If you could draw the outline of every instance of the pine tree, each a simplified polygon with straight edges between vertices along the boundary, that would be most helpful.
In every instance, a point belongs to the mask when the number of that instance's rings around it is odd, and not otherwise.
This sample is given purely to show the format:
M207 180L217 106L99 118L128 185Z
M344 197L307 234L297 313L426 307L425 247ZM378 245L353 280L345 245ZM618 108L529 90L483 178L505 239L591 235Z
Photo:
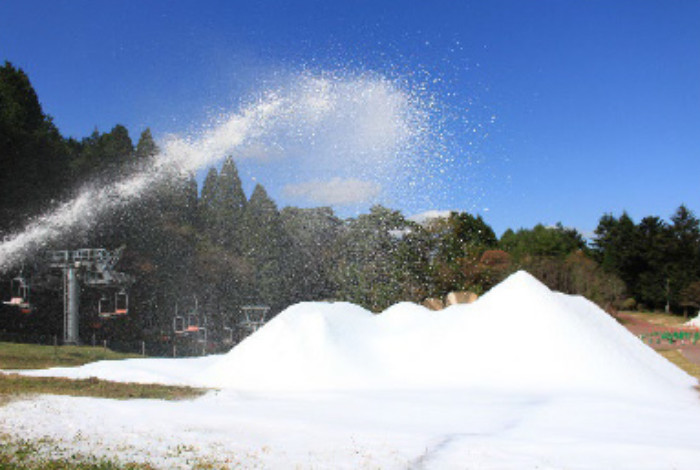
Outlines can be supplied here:
M66 189L70 182L68 178L67 163L69 154L68 145L60 135L50 117L44 114L36 94L26 74L6 61L4 66L0 67L0 168L0 233L9 231L25 224L27 215L40 213L54 199L59 198L66 194Z
M281 212L283 230L290 240L291 248L283 254L286 266L289 273L285 281L289 286L288 291L290 296L287 302L292 303L305 301L329 299L335 296L336 286L332 278L332 274L335 268L333 261L333 249L338 236L339 229L342 223L335 215L330 207L326 207L302 209L294 207L286 207Z
M635 272L627 274L629 279L636 275L636 283L632 287L632 293L640 302L651 307L667 304L670 269L670 258L672 246L672 240L669 226L658 216L647 216L640 221L636 228L637 233L636 240L636 252L628 251L626 256L631 256L638 260L634 265Z
M241 254L241 231L246 204L246 198L238 172L237 168L232 158L228 157L224 162L217 181L215 200L216 200L215 223L217 232L217 238L223 245L237 253Z
M216 168L211 167L204 180L201 192L198 208L198 227L201 234L209 236L213 241L216 237L216 218L217 203L216 198L218 190L218 173Z
M681 292L694 281L700 280L700 222L685 205L681 205L671 217L672 224L669 229L672 240L672 245L669 256L670 260L669 273L668 300L676 305L680 302Z
M398 248L405 229L408 224L400 213L375 204L370 210L370 214L363 214L347 222L340 234L336 248L337 257L336 264L336 280L338 287L338 295L341 299L354 302L374 311L379 311L402 299L404 291L400 282L402 266Z
M255 268L255 283L252 301L257 302L262 302L277 310L285 306L289 297L289 284L284 281L290 267L284 258L291 247L291 241L284 232L280 215L274 202L268 195L263 186L258 184L251 195L244 214L244 238L242 242L243 253L253 264Z
M141 134L135 150L135 155L138 160L142 160L155 155L159 152L159 150L153 138L151 133L150 128L146 128Z

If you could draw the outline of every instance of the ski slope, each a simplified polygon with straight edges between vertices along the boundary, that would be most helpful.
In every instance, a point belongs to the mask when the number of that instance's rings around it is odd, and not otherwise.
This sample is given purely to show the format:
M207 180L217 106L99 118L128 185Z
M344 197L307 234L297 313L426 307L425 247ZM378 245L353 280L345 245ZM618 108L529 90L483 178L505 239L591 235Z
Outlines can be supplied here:
M70 450L134 461L146 461L163 468L188 468L197 462L210 462L233 468L307 468L644 469L695 469L700 459L700 403L695 380L666 361L588 300L551 291L526 272L517 272L475 302L435 312L410 303L400 303L377 315L348 303L302 303L290 307L228 353L201 358L104 361L80 367L24 372L28 374L204 386L214 389L200 399L178 402L151 400L124 401L50 396L31 397L0 407L0 432L36 439L48 437Z

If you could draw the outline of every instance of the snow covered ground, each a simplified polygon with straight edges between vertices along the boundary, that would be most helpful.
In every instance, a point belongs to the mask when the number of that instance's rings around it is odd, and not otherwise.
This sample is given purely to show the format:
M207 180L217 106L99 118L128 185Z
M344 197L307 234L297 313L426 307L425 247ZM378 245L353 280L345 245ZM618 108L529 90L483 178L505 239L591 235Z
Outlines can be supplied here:
M696 469L700 460L700 401L695 380L664 360L586 299L551 292L528 274L520 271L472 304L454 306L436 313L413 304L399 304L376 316L352 304L305 303L292 306L227 354L193 359L142 359L98 362L81 367L26 372L32 374L205 386L217 389L198 399L179 402L152 400L119 401L102 399L44 396L17 401L0 408L0 431L28 438L49 437L70 450L137 461L145 460L165 468L190 467L197 459L246 468L328 468L623 469Z

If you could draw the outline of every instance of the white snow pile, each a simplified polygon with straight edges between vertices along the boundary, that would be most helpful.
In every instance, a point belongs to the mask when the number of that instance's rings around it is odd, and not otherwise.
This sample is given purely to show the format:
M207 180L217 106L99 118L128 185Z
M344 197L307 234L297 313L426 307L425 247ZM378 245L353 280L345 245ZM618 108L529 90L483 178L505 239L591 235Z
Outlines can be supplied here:
M194 359L146 359L100 362L81 367L26 372L33 375L92 376L114 380L189 384L217 388L199 399L179 402L152 400L121 401L89 398L42 396L13 401L0 408L0 434L59 442L69 455L76 452L149 463L159 468L189 468L196 464L227 468L349 468L600 469L695 469L700 461L700 399L693 388L697 381L663 359L588 300L552 292L527 273L517 272L474 303L435 312L410 303L398 304L378 315L347 303L301 303L287 309L227 354Z
M412 303L400 303L377 315L353 304L313 302L300 303L283 311L261 329L224 355L183 359L137 359L122 361L102 361L75 368L59 368L23 372L28 375L63 376L78 378L96 377L115 381L193 385L213 388L252 391L285 391L470 389L545 392L568 390L629 395L687 392L696 384L695 380L655 353L594 304L584 298L553 292L528 273L521 271L514 274L472 304L455 305L441 311L433 311Z
M473 304L456 305L442 311L432 311L411 303L398 304L377 315L348 303L303 303L290 307L198 376L200 384L214 387L255 390L440 389L466 388L547 391L563 389L616 392L625 395L632 393L653 393L671 388L690 389L696 382L643 344L598 307L585 299L552 292L527 272L517 272Z
M691 328L700 328L700 313L699 311L698 315L687 322L684 325Z

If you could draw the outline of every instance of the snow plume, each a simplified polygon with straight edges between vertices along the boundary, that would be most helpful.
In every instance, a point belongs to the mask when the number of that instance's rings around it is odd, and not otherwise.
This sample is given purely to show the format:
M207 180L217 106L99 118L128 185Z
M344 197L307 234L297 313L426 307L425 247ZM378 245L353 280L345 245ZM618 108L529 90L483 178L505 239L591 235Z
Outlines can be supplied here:
M416 95L404 84L373 74L305 74L290 79L284 86L258 94L237 112L221 116L198 136L169 136L161 145L162 151L139 171L107 186L97 186L86 189L75 198L29 223L22 232L7 236L0 244L0 270L8 270L32 252L43 249L52 241L72 230L87 230L103 216L118 208L129 204L153 187L155 183L176 175L186 175L205 166L214 164L227 155L243 158L262 160L298 158L294 164L298 174L315 179L314 170L320 169L338 174L360 175L368 171L375 178L391 174L399 164L405 164L409 150L420 147L428 128L428 112ZM364 196L378 192L379 184L366 183L361 189ZM363 183L344 176L346 183ZM323 197L302 188L310 197ZM341 203L346 199L335 199Z
M319 205L346 205L366 202L370 201L380 194L381 190L381 186L377 183L372 181L364 181L354 178L342 179L337 177L327 181L321 182L317 181L295 184L286 185L283 192L289 197L305 199Z
M408 219L419 224L424 225L428 225L436 220L444 219L448 219L451 213L456 212L457 213L461 211L453 210L431 210L410 216Z

